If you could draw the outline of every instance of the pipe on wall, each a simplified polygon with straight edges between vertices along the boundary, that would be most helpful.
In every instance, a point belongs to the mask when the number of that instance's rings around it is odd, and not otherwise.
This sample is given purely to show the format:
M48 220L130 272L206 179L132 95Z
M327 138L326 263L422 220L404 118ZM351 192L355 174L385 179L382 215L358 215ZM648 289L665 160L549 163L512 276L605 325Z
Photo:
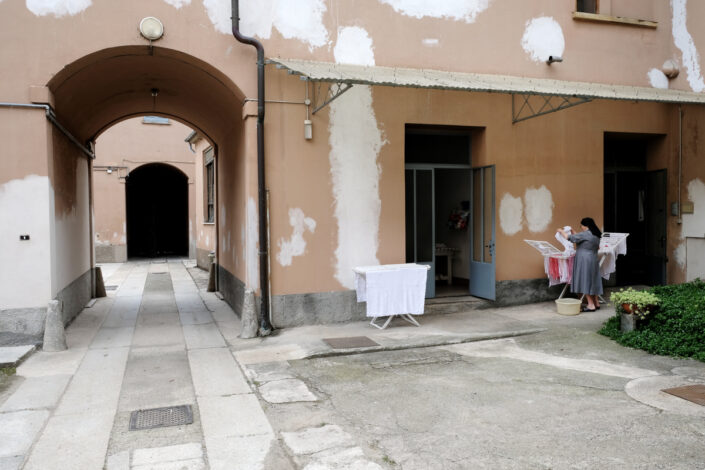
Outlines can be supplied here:
M265 91L264 63L264 50L262 44L254 38L242 35L239 29L239 0L231 0L232 26L232 33L237 41L255 47L257 54L257 69L258 73L257 84L258 89L257 140L258 184L258 208L259 230L259 260L261 300L260 305L260 325L259 332L260 336L270 335L273 329L269 316L270 302L268 287L269 282L268 255L268 241L266 221L267 216L266 207L265 165L264 144Z

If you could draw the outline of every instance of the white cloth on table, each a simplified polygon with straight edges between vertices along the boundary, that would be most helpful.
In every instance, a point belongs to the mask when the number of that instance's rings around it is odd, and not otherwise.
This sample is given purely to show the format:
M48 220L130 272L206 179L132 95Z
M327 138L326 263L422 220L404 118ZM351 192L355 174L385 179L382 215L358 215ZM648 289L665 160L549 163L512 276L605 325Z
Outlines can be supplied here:
M425 290L428 267L424 265L405 264L401 265L385 265L372 267L356 268L355 284L358 302L367 301L366 316L373 317L407 314L419 315L424 313Z

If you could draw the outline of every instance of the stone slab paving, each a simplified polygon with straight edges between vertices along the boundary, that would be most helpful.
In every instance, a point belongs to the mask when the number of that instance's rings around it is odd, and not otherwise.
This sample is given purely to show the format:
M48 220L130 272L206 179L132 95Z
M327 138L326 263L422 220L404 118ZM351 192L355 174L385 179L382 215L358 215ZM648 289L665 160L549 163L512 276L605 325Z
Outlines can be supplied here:
M15 367L28 357L37 348L33 345L23 345L21 346L8 346L0 347L0 368L7 367Z
M319 399L309 389L304 382L298 379L284 379L282 380L270 381L258 387L259 392L263 399L270 403L278 403L313 402Z
M35 377L26 378L15 392L0 407L0 413L11 411L29 410L36 409L50 409L56 406L68 383L71 378L71 375L53 375L49 376Z

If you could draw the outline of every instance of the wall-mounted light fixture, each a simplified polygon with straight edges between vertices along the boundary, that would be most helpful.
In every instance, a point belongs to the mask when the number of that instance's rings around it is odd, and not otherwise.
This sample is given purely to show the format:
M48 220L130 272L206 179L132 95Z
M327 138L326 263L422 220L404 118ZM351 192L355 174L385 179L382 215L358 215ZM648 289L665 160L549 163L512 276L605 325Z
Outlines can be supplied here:
M155 41L159 39L163 36L164 32L164 27L161 21L154 17L144 17L140 22L139 26L139 30L142 36L150 41Z
M555 62L562 62L563 60L561 56L556 56L550 55L547 60L546 62L549 66L550 65Z

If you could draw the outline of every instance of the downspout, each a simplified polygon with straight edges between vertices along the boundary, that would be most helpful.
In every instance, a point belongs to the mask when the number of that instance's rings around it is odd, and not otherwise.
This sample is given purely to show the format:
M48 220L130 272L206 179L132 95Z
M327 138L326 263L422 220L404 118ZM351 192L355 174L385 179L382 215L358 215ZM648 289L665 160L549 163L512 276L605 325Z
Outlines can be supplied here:
M682 200L681 196L682 174L682 138L683 134L682 129L682 121L683 113L681 103L678 107L679 119L679 135L678 158L678 205L677 203L678 211L677 224L682 224L682 215L681 206Z
M239 0L231 0L232 26L232 34L238 42L254 46L257 51L257 63L258 77L257 81L258 93L257 135L258 188L259 247L260 289L261 294L260 313L260 325L259 332L260 336L268 336L273 330L269 317L269 308L270 300L267 286L269 282L267 230L266 223L266 197L265 174L264 135L265 101L264 76L264 50L262 44L254 38L242 35L239 29Z

